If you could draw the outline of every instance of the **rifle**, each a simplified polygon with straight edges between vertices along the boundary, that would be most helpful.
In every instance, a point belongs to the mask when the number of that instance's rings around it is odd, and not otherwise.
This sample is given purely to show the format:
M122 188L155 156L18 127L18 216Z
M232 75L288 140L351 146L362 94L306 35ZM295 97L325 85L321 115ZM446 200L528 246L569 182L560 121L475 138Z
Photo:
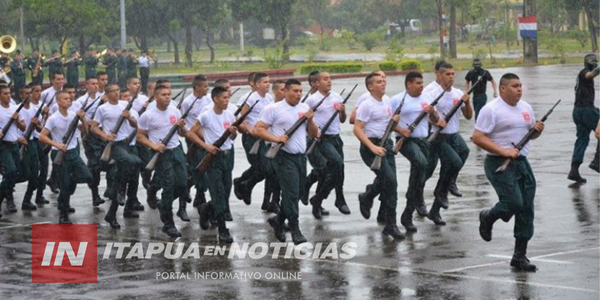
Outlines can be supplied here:
M321 129L321 133L323 136L328 129L336 118L338 116L339 112L340 111L336 110L333 115L332 115ZM307 151L306 154L311 155L314 150L316 146L321 140L321 139L317 137L312 140L312 142ZM359 84L355 84L353 88L343 101L342 104L346 104L353 92ZM341 96L345 90L345 89L340 93Z
M271 146L267 151L265 154L265 157L270 159L274 158L284 144L285 143L278 142L280 143L272 144ZM289 137L291 137L307 119L305 116L303 116L295 122L290 129L289 129L283 134ZM330 94L329 92L328 94L323 97L315 106L315 107L311 109L315 112L318 108Z
M167 145L177 130L178 127L176 123L171 128L167 135L161 140L165 146ZM160 152L156 152L152 158L146 166L145 169L150 171L154 169L157 161L161 153ZM180 118L181 119L185 119L193 107L196 102L201 98L197 97L192 103L190 106Z
M461 97L459 102L451 108L447 115L446 115L444 119L446 123L450 121L454 115L462 105L464 102ZM428 142L432 142L436 139L438 135L444 128L440 128L436 126L437 130L436 130L429 136L428 141ZM482 75L472 86L466 93L470 95L473 92L476 85L480 83L483 77Z
M30 123L24 134L25 141L29 141L29 140L35 129L35 125L31 123ZM46 94L35 114L33 118L38 118L42 111L45 105L45 101L47 97L47 94ZM26 150L27 145L21 145L19 152L19 156L21 160L22 159L24 154L25 148ZM55 95L50 101L46 107L49 107L52 103L55 97Z
M241 89L239 87L231 93L230 96L231 97Z
M413 122L413 123L409 125L408 130L412 133L427 114L427 112L423 111L418 115L418 116ZM405 142L406 138L405 136L401 136L395 144L393 150L395 155L399 152L402 147L404 142ZM445 94L446 90L445 88L439 96L429 105L431 106L435 106L443 96Z
M241 111L244 106L245 105L252 94L253 93L251 90L246 98L238 108L234 114L235 117L237 117Z
M517 150L521 151L524 146L530 141L532 137L536 132L535 128L531 128L528 132L520 141L515 147ZM506 158L501 166L496 169L495 172L496 173L505 171L508 166L512 160L512 158ZM546 114L542 117L541 122L545 122L548 117L553 111L556 106L562 101L559 99Z
M172 96L171 100L175 100L176 98L187 90L187 88L185 88L185 89L181 91L173 97Z
M345 90L345 88L343 89L342 90L339 94L341 96L344 94Z
M392 117L389 121L383 136L378 146L381 147L385 147L385 143L386 143L395 127L397 126L398 122L396 122ZM382 157L377 155L376 154L375 158L370 167L370 169L374 171L379 170L380 170L382 161ZM401 114L401 110L405 101L406 96L409 92L407 90L393 116Z
M10 128L14 122L14 120L11 114L11 116L5 125L2 129L2 138L0 138L0 141L4 140L4 139ZM15 112L18 114L20 112L24 105L29 99L30 95L28 95L19 105Z
M209 152L195 168L202 174L206 171L216 156L216 155ZM212 145L219 148L224 144L231 134L229 130L225 130L225 131L219 139L215 141ZM257 100L250 108L247 112L239 117L231 126L238 126L242 123L252 110L258 102Z
M130 144L132 141L136 136L137 132L137 128L135 128L130 134L127 138L127 144ZM146 111L148 105L144 106L143 106L138 113L139 117L140 116ZM154 99L154 95L151 96L149 100L146 101L147 104L150 104L153 100Z
M177 109L181 109L181 107L185 98L185 94L186 94L187 89L186 87L183 91L183 94L178 104L177 105ZM177 97L172 98L174 99Z
M112 141L108 143L104 149L102 154L100 160L104 162L109 161L111 154L114 141ZM113 134L116 136L125 120L125 118L121 115L117 121L115 127L111 130L111 134ZM128 103L124 111L129 111L131 108L134 102L137 98L139 94L136 94L134 98L130 101Z
M309 92L308 91L302 99L301 99L300 103L304 103L310 94L310 89Z
M77 126L79 122L80 118L77 114L69 125L67 131L62 140L62 144L68 145L70 141L74 135L76 131ZM58 151L57 155L53 161L53 163L60 166L64 160L64 156L66 152ZM84 108L84 112L87 112L94 104L100 97L96 98L90 105L86 107L86 105L89 99L89 95L88 97L84 102L82 106Z

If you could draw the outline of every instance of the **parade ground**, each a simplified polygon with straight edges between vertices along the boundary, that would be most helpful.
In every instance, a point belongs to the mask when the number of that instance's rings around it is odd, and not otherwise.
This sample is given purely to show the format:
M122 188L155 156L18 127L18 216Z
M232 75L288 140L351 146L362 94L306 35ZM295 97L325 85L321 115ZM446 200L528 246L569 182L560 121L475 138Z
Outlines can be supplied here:
M599 231L600 175L587 167L593 156L597 141L593 135L580 170L587 183L578 185L567 179L575 137L575 126L572 120L575 79L582 65L556 65L521 68L489 69L497 82L506 71L518 74L523 84L523 100L531 104L539 120L558 99L563 100L548 118L543 136L532 142L528 158L537 180L535 203L535 234L528 247L528 257L539 269L534 273L512 271L509 265L514 245L513 230L514 220L495 223L492 242L484 242L479 235L479 211L491 207L498 199L483 170L484 152L469 140L474 128L473 120L461 120L461 132L470 149L470 155L458 178L457 184L464 195L460 198L449 196L450 207L440 213L448 225L437 226L427 218L414 217L418 231L399 242L381 235L383 227L374 220L380 203L375 203L370 220L364 220L359 211L358 196L375 177L359 156L359 143L347 122L342 125L345 159L345 196L352 214L343 216L334 205L334 194L322 204L331 214L318 221L312 216L310 206L300 205L300 229L312 245L322 244L321 253L332 244L338 255L312 255L312 248L288 245L291 257L282 251L276 256L270 246L266 255L252 257L242 250L232 257L227 254L213 255L214 246L219 246L216 226L206 231L200 229L197 210L188 205L191 222L183 222L175 216L176 225L184 236L174 241L162 232L158 211L150 209L146 203L146 193L140 183L138 198L146 207L138 219L123 219L119 209L120 230L113 230L104 219L109 203L93 208L90 189L81 183L70 202L77 211L69 216L74 224L97 224L97 283L32 283L32 224L54 224L58 222L56 195L46 189L45 196L52 202L33 212L8 213L4 204L0 221L0 299L341 299L598 299L600 295L600 252ZM228 226L237 246L277 242L267 220L272 214L261 211L263 182L254 189L251 206L246 205L232 194L230 200L233 220ZM115 244L141 242L145 254L150 244L184 244L184 249L197 244L202 254L198 257L170 259L161 254L148 258L125 258L130 248L119 259ZM397 160L399 214L405 208L409 171L408 161L399 154ZM333 90L338 92L359 85L346 106L349 113L359 96L366 91L363 79L342 79L333 81ZM234 178L239 176L248 166L239 138L235 143L235 159ZM404 76L387 77L387 95L392 96L404 90ZM425 186L426 203L429 208L433 201L433 191L439 172L439 168ZM18 184L14 196L19 209L26 184ZM456 74L455 87L464 89L464 71ZM426 85L433 80L433 74L425 74ZM235 100L249 88L245 87L236 94ZM109 256L105 258L107 246L112 248ZM103 178L100 189L102 193L106 184ZM488 86L488 102L493 90Z

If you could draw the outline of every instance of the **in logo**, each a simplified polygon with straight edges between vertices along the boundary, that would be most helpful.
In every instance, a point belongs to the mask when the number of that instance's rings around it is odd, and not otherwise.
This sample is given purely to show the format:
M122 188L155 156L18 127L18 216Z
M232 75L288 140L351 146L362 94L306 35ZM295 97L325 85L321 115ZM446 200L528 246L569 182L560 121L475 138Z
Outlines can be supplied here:
M32 283L97 283L97 225L46 225L39 224L32 226Z

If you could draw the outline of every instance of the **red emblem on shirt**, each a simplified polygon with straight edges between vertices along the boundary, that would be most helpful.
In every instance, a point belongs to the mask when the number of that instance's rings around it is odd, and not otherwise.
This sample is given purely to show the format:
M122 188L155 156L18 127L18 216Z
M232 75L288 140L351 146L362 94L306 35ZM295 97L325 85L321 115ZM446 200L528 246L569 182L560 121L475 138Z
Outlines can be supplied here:
M422 102L421 103L422 109L425 110L429 105L430 104L425 101L424 101Z
M298 119L302 118L304 116L304 112L298 112Z
M526 122L530 122L531 121L531 117L529 113L525 111L521 114L523 114L523 117Z
M174 115L170 115L169 118L169 120L171 124L172 125L176 124L177 120L177 117Z
M223 124L224 129L228 129L230 126L231 125L229 121L224 121Z
M458 98L454 98L453 101L453 105L457 105L459 103L460 99Z
M392 112L390 107L388 107L386 108L388 116L392 117L390 116L392 116Z
M339 108L341 105L341 103L339 102L335 102L333 105L333 107L334 111L339 109Z

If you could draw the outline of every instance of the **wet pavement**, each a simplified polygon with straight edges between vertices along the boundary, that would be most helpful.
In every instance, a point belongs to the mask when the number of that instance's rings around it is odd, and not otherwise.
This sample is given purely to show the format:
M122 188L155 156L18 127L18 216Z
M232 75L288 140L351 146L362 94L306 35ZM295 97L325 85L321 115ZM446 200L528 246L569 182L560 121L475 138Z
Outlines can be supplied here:
M115 249L109 259L101 259L107 243L142 241L145 248L149 242L169 243L173 241L160 231L161 223L157 212L146 207L139 220L123 219L120 208L118 219L123 229L113 231L103 219L109 203L93 209L88 186L79 185L71 203L78 211L70 217L77 224L98 224L98 284L31 284L31 223L57 223L56 196L46 191L51 203L34 212L8 213L3 205L0 221L0 299L60 298L67 299L162 298L253 299L279 298L301 299L598 299L600 295L600 260L599 229L600 183L598 174L586 167L593 157L596 141L593 136L580 172L589 182L579 187L566 179L575 138L575 127L571 119L574 79L581 67L572 65L490 70L497 81L504 72L517 72L524 84L524 100L530 103L539 119L559 98L563 100L548 119L544 134L532 143L529 159L538 183L535 205L535 234L529 245L528 256L539 269L537 273L523 273L512 271L508 264L513 251L514 240L512 236L513 221L495 223L492 243L485 243L478 235L478 212L493 205L498 199L483 172L484 152L468 141L471 153L458 179L458 186L464 194L463 198L450 197L450 208L441 212L448 225L439 228L427 219L416 217L417 232L399 243L381 236L382 226L375 222L376 203L371 220L364 220L359 212L357 196L375 176L359 158L357 141L349 124L342 125L346 167L345 195L352 213L348 216L340 214L334 206L333 195L323 204L332 213L319 222L313 218L310 207L300 206L300 222L303 233L310 243L336 244L338 249L345 243L355 243L356 255L350 259L313 257L298 259L271 258L272 248L264 258L227 258L227 254L183 259L167 259L159 255L149 259L115 259ZM262 182L254 190L252 203L249 207L232 195L230 202L234 220L228 225L236 243L276 242L267 220L271 215L260 210L263 187ZM198 243L203 251L218 244L216 227L204 232L199 228L197 212L190 205L187 210L193 220L187 223L174 218L184 237L175 242L187 245ZM399 212L404 208L409 166L403 157L397 156ZM197 279L195 275L205 272L241 273L256 272L252 279ZM362 80L346 79L334 81L334 90L349 89L359 82L349 106L366 90ZM236 141L234 177L239 176L248 165L240 141ZM388 96L402 91L404 76L388 77ZM431 206L438 170L425 186L426 203ZM157 278L157 272L181 272L192 278L168 279ZM467 141L473 129L473 121L461 120L461 132ZM26 187L19 183L14 196L19 205ZM141 186L137 196L145 203L145 192ZM459 74L457 86L464 87L463 74ZM268 278L268 274L282 274L280 279ZM426 74L425 81L430 82L434 75Z

